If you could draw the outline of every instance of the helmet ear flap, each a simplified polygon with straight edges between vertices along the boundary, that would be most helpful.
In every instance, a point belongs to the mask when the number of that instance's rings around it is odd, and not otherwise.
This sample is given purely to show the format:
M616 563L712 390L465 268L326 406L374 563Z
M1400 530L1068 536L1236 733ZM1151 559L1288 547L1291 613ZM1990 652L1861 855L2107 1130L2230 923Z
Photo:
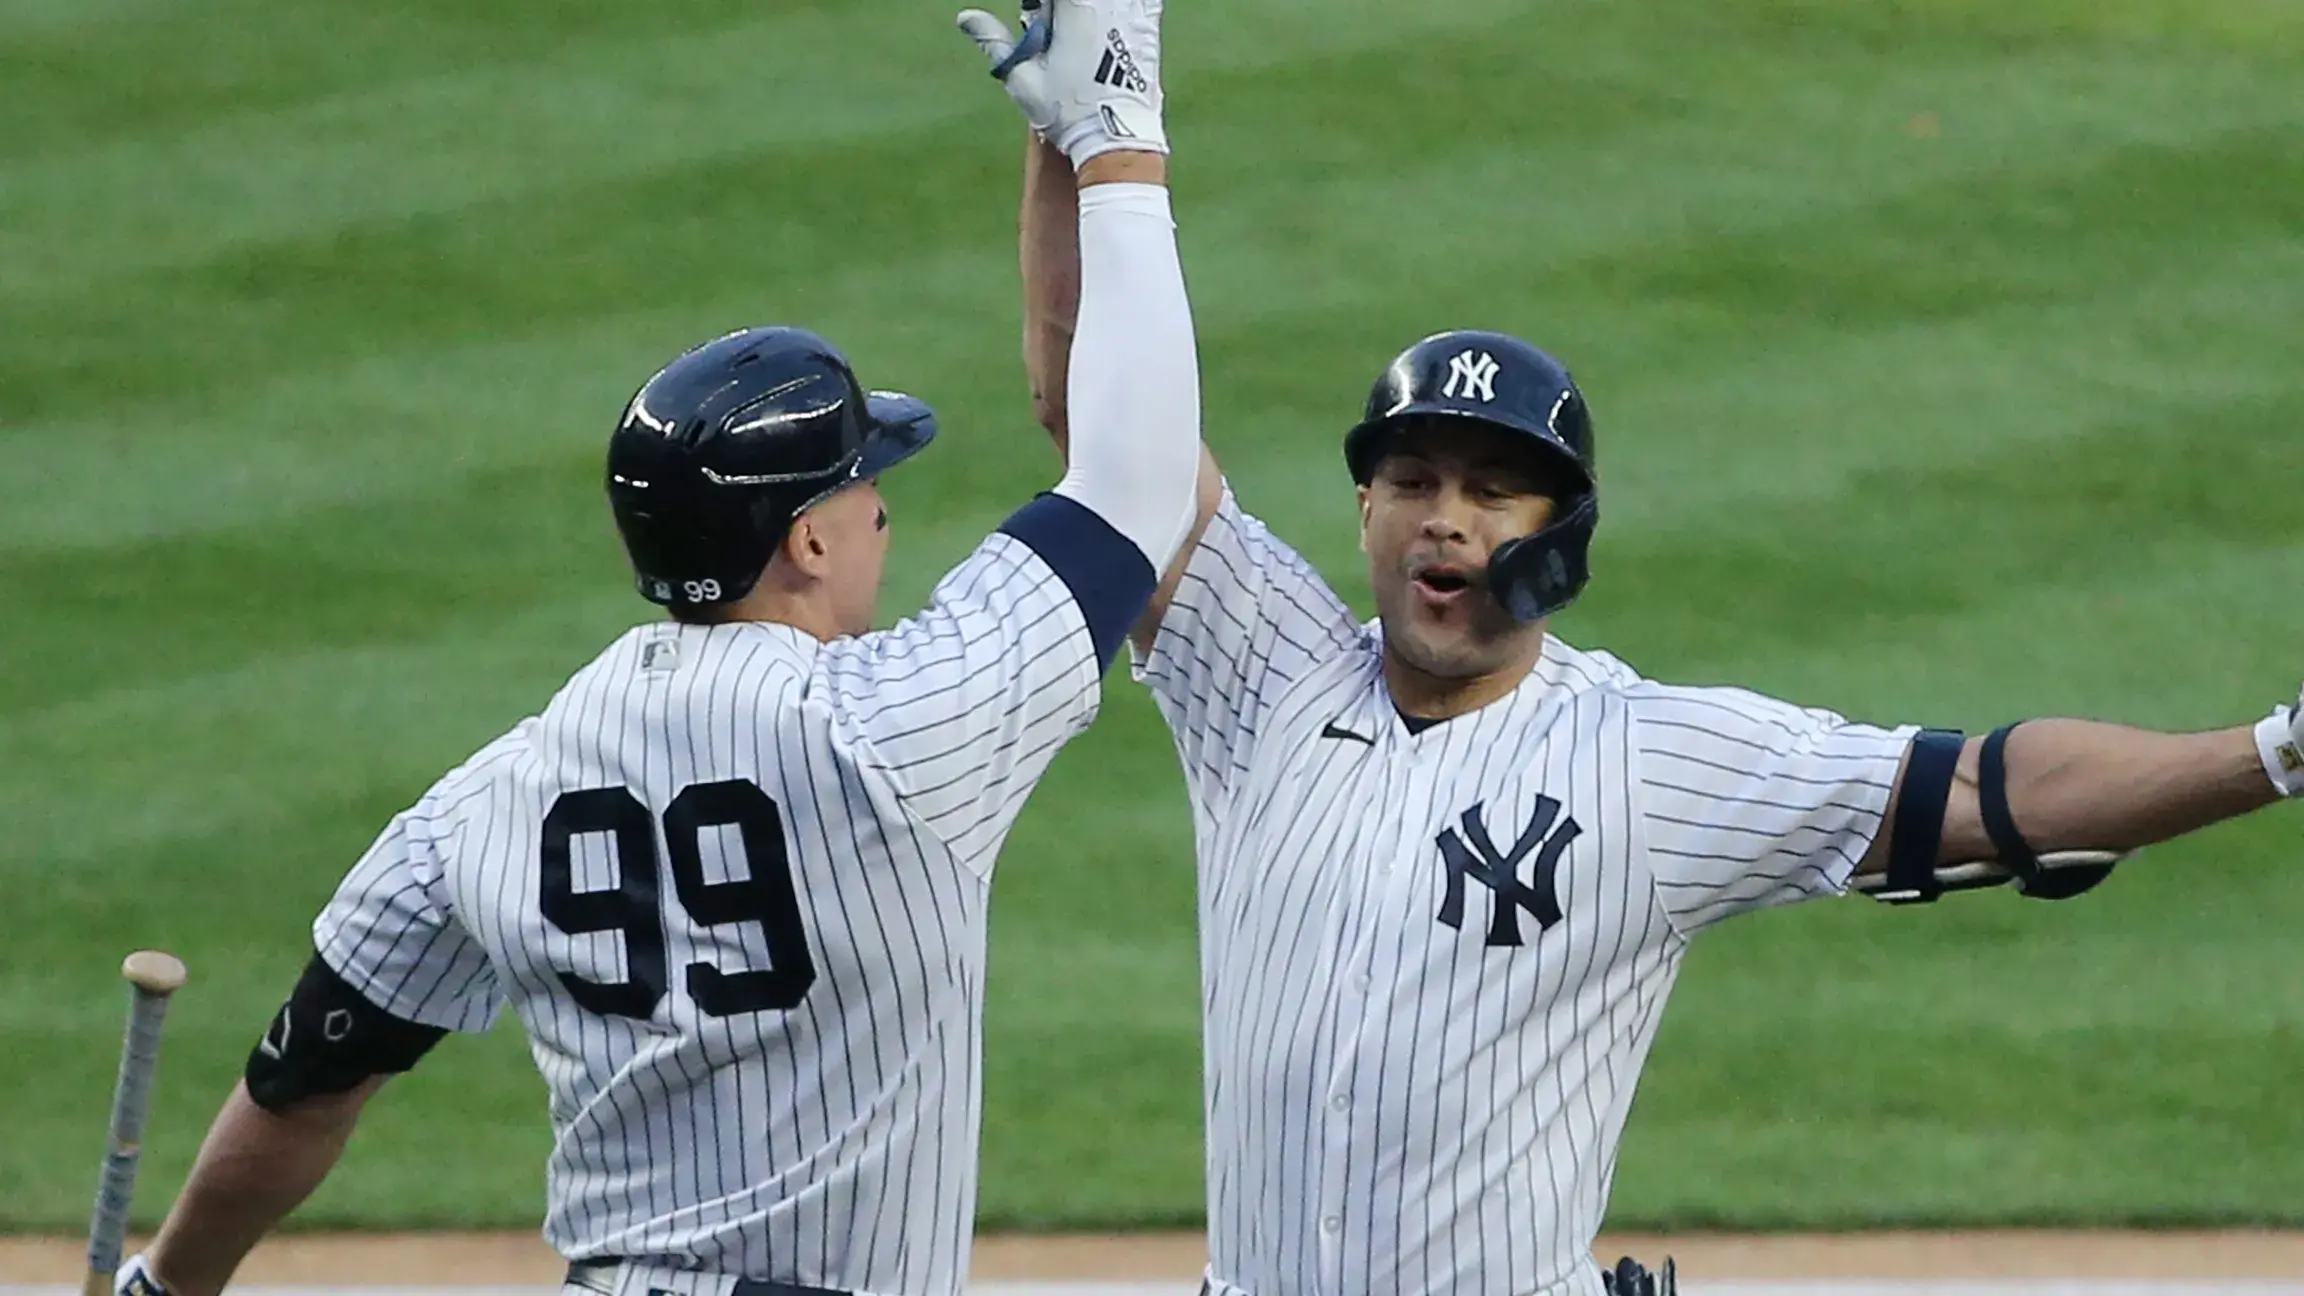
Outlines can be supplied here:
M1503 543L1489 558L1487 581L1494 596L1515 620L1527 624L1557 613L1575 600L1589 581L1589 546L1597 525L1597 496L1586 492L1568 513L1533 534Z

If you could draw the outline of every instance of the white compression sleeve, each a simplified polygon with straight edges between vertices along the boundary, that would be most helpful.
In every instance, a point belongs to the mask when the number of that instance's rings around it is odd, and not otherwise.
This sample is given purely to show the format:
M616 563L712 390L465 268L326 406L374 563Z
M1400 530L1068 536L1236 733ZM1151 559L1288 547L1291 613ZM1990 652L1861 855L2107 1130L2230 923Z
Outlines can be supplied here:
M1163 185L1108 183L1083 189L1079 202L1081 298L1068 376L1069 469L1055 490L1095 512L1145 554L1157 576L1181 547L1196 515L1196 487L1200 457L1200 394L1195 333L1175 238L1168 191Z

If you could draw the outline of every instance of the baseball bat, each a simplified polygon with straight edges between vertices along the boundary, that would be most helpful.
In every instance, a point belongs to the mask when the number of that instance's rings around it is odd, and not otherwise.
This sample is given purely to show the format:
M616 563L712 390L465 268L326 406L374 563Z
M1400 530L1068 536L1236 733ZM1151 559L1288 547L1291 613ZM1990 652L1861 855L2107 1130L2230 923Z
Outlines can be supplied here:
M148 1113L164 1018L171 997L184 983L187 973L180 959L154 949L129 954L121 971L131 987L131 1002L109 1121L108 1142L90 1227L88 1256L89 1270L82 1288L83 1296L110 1296L124 1246L145 1121Z

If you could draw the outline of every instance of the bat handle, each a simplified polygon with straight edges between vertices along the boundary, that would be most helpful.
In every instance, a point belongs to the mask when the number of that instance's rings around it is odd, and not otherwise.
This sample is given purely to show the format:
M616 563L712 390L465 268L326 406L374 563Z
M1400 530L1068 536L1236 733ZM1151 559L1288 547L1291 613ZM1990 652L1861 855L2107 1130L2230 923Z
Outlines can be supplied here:
M121 1263L143 1135L166 1011L171 995L185 983L185 965L167 953L147 950L129 955L122 970L133 991L108 1127L108 1144L92 1215L89 1236L89 1269L82 1288L86 1296L99 1296L112 1290L113 1277Z

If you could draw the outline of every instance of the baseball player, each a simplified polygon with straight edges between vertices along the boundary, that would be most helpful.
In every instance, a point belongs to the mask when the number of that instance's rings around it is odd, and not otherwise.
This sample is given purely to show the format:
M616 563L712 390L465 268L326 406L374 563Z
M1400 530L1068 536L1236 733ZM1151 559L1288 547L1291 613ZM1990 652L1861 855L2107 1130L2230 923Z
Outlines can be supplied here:
M1159 5L1148 0L1076 0L1078 37L1028 53L1010 72L1076 174L1082 283L1072 463L1060 484L1018 510L938 585L927 609L884 632L870 632L888 537L876 478L931 442L936 420L919 400L862 388L843 355L817 335L782 327L734 332L679 356L638 389L609 441L606 489L642 595L670 616L622 634L544 706L445 776L382 832L314 923L315 955L250 1059L157 1238L119 1274L122 1292L216 1293L252 1246L323 1180L368 1099L451 1030L482 1031L507 1004L523 1024L551 1100L546 1239L571 1261L568 1292L750 1296L958 1293L967 1274L976 1183L986 906L994 859L1030 788L1097 710L1101 677L1193 523L1199 451L1195 340L1168 207L1158 74ZM1130 57L1132 77L1098 83L1095 60L1108 48Z
M2163 734L2074 719L2032 719L1979 737L1909 725L1881 727L1733 688L1674 687L1549 634L1550 621L1585 588L1599 501L1593 429L1584 397L1559 361L1516 337L1464 330L1419 340L1386 366L1344 442L1378 616L1362 625L1313 568L1238 504L1207 462L1204 513L1134 639L1134 668L1171 728L1195 818L1203 960L1208 1291L1224 1296L1669 1292L1673 1281L1628 1259L1604 1274L1591 1257L1637 1077L1689 942L1734 915L1852 890L1903 903L2012 879L2026 895L2060 899L2094 886L2124 853L2304 793L2304 720L2295 706L2218 733ZM1023 217L1028 362L1042 417L1063 444L1076 260L1060 155L1031 145Z

